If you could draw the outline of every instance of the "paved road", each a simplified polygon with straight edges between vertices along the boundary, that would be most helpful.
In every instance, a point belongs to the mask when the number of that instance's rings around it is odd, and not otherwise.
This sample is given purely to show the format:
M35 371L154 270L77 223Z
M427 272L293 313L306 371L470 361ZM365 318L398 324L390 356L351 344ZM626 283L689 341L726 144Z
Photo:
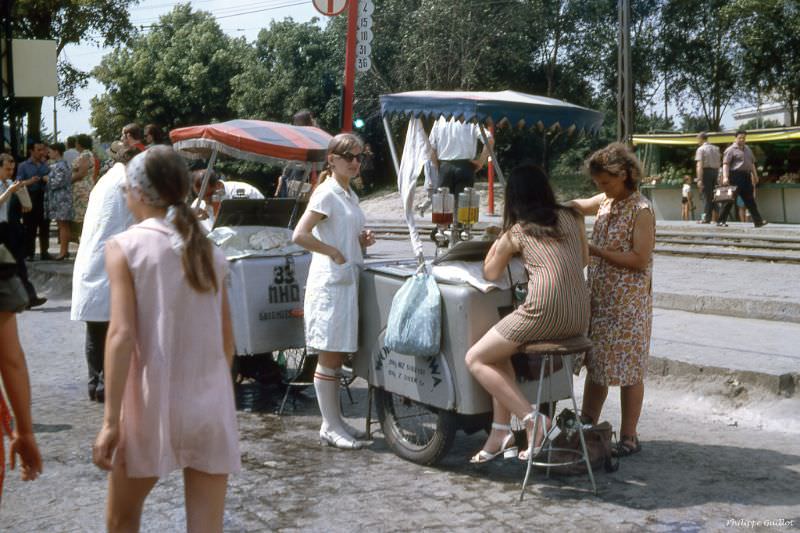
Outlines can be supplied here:
M731 415L735 402L709 393L695 383L681 383L667 379L651 379L641 426L644 452L624 461L617 474L598 474L599 496L588 495L585 478L538 479L522 505L516 502L524 468L515 461L475 468L465 461L481 444L483 436L458 434L455 447L439 467L423 467L400 460L388 450L380 433L368 449L354 453L321 448L315 439L320 418L312 395L304 393L282 418L271 413L280 396L276 389L245 388L241 399L248 409L239 411L244 471L232 478L225 520L226 531L391 531L424 529L447 531L527 530L596 531L728 531L739 529L770 531L800 528L800 445L797 433L784 429L765 431L757 419L760 412L777 412L796 418L798 399L784 399L780 405L755 402ZM21 332L32 375L36 429L45 460L45 474L34 483L20 483L15 472L8 476L0 518L0 532L43 532L102 531L106 477L90 464L90 444L101 422L101 409L84 397L83 327L68 320L68 301L54 300L41 309L20 315ZM154 490L145 508L143 530L156 532L184 530L180 476L172 474ZM366 391L356 383L354 406L345 400L346 412L355 417L364 417ZM618 426L617 402L611 397L607 415ZM784 520L782 528L763 524L766 520ZM759 527L748 528L745 521L762 521Z

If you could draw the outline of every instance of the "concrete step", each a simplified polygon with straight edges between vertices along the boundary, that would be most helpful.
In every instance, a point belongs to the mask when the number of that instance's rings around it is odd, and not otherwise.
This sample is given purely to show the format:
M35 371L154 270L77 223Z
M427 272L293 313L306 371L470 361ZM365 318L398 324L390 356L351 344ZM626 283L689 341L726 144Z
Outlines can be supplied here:
M716 295L704 295L669 292L654 292L653 306L658 308L685 311L696 313L724 316L786 322L800 323L800 302L771 300L766 298L734 298Z
M765 390L775 395L790 397L800 392L800 324L699 314L673 310L655 309L654 314L651 347L650 373L662 376L670 375L700 379L707 377L723 377L733 388L750 387Z
M800 264L800 250L771 250L742 248L730 246L709 245L705 243L691 244L680 244L664 243L658 240L653 251L657 254L664 254L696 257L701 258L711 258L771 262Z

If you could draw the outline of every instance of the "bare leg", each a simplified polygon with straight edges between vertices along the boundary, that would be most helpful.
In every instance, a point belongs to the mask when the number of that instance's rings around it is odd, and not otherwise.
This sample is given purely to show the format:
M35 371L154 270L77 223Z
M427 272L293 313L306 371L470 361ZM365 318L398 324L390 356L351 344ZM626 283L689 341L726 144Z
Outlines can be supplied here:
M593 425L598 422L605 401L608 393L608 387L604 385L595 384L591 382L587 375L584 388L584 394L582 402L582 414L591 418Z
M187 525L187 533L221 533L223 529L223 518L228 476L227 474L210 474L190 468L183 469Z
M57 221L58 226L60 249L59 255L62 257L68 253L68 247L70 240L70 225L69 221Z
M492 399L493 407L493 426L486 441L481 449L491 453L495 453L500 449L510 430L499 429L494 425L506 426L510 425L511 413L494 398Z
M633 385L620 387L621 409L621 416L622 418L620 432L620 438L627 437L635 437L637 434L637 427L643 404L644 390L644 383Z
M318 355L318 361L322 366L336 370L340 369L343 363L346 354L338 352L328 352L320 351Z
M115 463L109 477L109 492L107 504L107 515L106 520L108 533L135 533L139 532L143 504L149 493L158 481L158 477L144 478L128 478L125 466Z
M491 328L466 354L466 363L473 376L498 403L521 419L531 412L531 404L518 387L510 361L510 357L519 350L519 345L507 340Z

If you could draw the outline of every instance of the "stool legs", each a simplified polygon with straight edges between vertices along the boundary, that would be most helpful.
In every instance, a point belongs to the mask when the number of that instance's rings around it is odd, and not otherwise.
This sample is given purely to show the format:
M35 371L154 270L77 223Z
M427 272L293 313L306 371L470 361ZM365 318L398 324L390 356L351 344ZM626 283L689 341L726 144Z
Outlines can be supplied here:
M564 368L569 383L570 395L574 411L578 420L577 426L583 454L583 458L586 465L588 474L592 485L593 493L597 495L597 490L589 455L585 440L583 429L583 424L581 423L574 392L571 358L568 356L564 358Z
M579 419L577 425L583 460L587 467L587 470L594 494L598 494L589 455L583 431L582 425ZM577 417L579 413L575 396L572 372L571 356L563 356L563 369L567 377L569 391L573 409ZM542 391L544 384L544 369L547 364L551 370L547 380L552 379L553 373L553 355L544 355L540 369L539 382L537 388L537 396L536 400L537 410L541 402ZM526 472L521 491L519 501L523 501L525 489L531 474L533 462L533 454L529 452ZM534 421L534 425L532 438L534 439L538 431L538 423L539 417L537 416ZM547 473L549 475L550 466L549 468L551 450L548 450Z
M532 451L534 447L535 439L538 432L538 428L540 417L535 415L534 420L533 431L528 444L529 450L527 460L527 464L526 473L523 482L522 489L520 495L520 501L523 500L525 489L531 473L533 461L533 455ZM550 359L550 355L545 355L540 366L540 374L537 389L536 405L538 409L541 402L542 390L544 382L544 374L545 368ZM545 433L547 428L542 428Z

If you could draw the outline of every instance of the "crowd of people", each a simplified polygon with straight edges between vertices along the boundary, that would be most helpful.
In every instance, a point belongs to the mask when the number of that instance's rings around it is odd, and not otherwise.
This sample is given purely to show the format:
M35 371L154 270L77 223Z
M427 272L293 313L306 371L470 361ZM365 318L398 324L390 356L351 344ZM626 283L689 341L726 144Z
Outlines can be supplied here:
M103 424L93 446L93 463L109 472L107 523L109 531L138 531L144 501L158 479L175 470L183 470L188 530L221 531L228 475L240 470L237 424L230 367L234 349L229 301L224 281L228 262L205 236L202 204L190 205L191 189L197 194L205 174L190 174L183 159L169 146L145 146L138 136L139 128L128 125L114 151L115 163L94 183L86 140L77 139L71 171L69 151L58 145L50 146L48 171L45 176L43 148L35 145L27 168L0 192L0 216L22 184L37 184L48 213L60 223L76 220L78 205L61 206L82 179L92 181L82 212L83 225L73 276L72 320L85 321L89 400L104 403ZM652 314L652 256L656 228L651 204L637 191L642 172L634 154L623 144L613 144L590 155L586 168L600 192L595 197L558 204L545 171L531 164L513 169L507 183L502 232L485 258L484 278L498 279L513 256L521 256L529 276L527 298L519 308L499 322L465 354L468 369L493 398L493 431L471 462L486 462L500 456L536 454L552 434L553 421L519 391L509 358L521 345L537 339L557 339L588 333L595 345L584 361L588 370L582 413L589 423L597 423L610 386L620 386L623 425L616 454L622 456L640 452L637 424L642 407ZM304 305L306 345L319 356L313 381L322 420L318 438L324 445L342 449L361 449L366 434L345 422L340 409L338 373L346 355L358 349L358 285L364 250L375 242L352 186L366 155L366 145L356 134L335 135L328 148L325 169L294 232L293 241L312 252ZM12 437L12 451L21 457L24 479L34 479L43 468L31 429L27 378L20 343L2 344L0 368L17 422ZM528 448L517 453L508 424L514 414L528 430ZM0 328L16 339L15 306L0 308ZM583 216L596 215L591 242L586 240ZM0 420L8 419L8 409L0 401ZM225 190L211 175L211 191ZM11 278L21 277L14 258ZM58 208L46 202L55 197Z

